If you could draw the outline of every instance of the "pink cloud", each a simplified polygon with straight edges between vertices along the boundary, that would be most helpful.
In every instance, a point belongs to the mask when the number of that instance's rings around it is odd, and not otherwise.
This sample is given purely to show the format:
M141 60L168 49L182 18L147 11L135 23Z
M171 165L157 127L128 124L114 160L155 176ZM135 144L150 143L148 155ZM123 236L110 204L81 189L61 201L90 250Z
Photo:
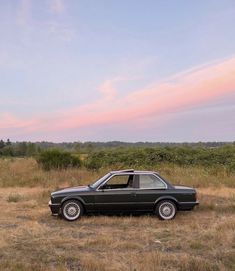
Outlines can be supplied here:
M63 127L68 128L86 126L97 124L101 124L117 122L124 122L133 119L146 116L156 116L180 110L205 103L225 94L235 91L235 58L232 58L223 62L215 64L192 71L187 72L175 77L173 82L171 78L161 83L158 83L150 87L133 92L125 97L119 98L114 96L111 101L107 102L105 95L94 103L85 105L67 112L65 114L64 122L61 123L61 128ZM107 95L108 90L113 93L114 91L114 85L110 84L106 90Z
M6 114L1 117L0 122L0 127L6 134L8 129L13 128L17 130L22 130L29 133L35 131L46 134L56 131L63 131L67 129L80 128L87 127L92 129L95 125L106 125L118 123L136 123L136 120L150 117L161 118L170 113L186 110L198 105L205 104L227 94L235 92L235 57L232 58L184 72L166 79L162 82L153 84L145 88L137 90L124 96L119 95L116 86L120 81L124 81L127 79L119 78L105 81L98 89L101 95L95 102L85 104L79 107L65 111L55 112L49 115L41 115L26 119L20 119Z
M51 5L50 7L52 12L56 14L60 14L63 13L65 9L63 0L50 0Z
M25 119L18 118L12 114L8 113L4 113L0 114L0 130L9 129L13 129L11 128L18 129L25 129L30 130L32 129L30 128L35 126L35 120L33 119Z

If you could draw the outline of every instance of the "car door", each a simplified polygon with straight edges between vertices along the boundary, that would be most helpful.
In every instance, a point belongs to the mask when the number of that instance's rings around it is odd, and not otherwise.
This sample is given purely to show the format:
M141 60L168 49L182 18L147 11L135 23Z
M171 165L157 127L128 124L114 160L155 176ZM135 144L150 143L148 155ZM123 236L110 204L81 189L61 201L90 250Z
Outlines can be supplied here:
M94 207L96 211L105 212L122 212L131 211L135 208L136 198L136 192L137 188L134 188L134 174L114 174L100 186L100 187L96 189Z
M136 198L135 196L136 202L136 208L140 211L153 211L156 200L160 197L166 194L167 184L157 176L154 174L148 174L144 173L146 174L137 174L135 178L137 183L138 188L136 191Z

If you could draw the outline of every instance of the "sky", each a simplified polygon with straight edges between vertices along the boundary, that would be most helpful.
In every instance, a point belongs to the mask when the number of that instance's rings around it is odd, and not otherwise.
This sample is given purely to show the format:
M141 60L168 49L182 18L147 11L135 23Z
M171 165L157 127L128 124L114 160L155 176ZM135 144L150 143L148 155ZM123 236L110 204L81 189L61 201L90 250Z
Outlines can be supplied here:
M235 141L235 0L181 0L177 1L167 0L43 0L0 0L0 139L15 141L51 141L55 142L82 141L109 141L116 140L133 142L140 141L183 142L212 141Z

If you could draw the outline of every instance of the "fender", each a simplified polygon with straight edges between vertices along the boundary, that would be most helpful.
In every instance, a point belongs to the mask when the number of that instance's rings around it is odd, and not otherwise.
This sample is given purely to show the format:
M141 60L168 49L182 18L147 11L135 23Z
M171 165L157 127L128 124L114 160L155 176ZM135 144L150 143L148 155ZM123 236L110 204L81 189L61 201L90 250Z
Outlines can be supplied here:
M165 196L162 196L157 199L154 204L156 206L158 203L159 202L162 200L171 200L177 204L178 206L179 203L178 201L175 197L171 196L167 196L169 195Z

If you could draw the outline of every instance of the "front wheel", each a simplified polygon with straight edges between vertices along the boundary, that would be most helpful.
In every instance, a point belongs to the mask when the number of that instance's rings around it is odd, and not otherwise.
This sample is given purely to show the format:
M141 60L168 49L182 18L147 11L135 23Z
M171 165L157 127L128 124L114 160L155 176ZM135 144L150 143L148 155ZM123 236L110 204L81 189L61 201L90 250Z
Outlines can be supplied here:
M176 214L177 210L176 206L172 201L168 200L164 200L164 201L159 202L156 207L156 213L160 219L165 220L170 220L174 218Z
M65 219L69 221L73 221L77 219L82 216L83 212L83 208L82 204L78 201L74 200L69 200L65 202L62 207L62 214Z

